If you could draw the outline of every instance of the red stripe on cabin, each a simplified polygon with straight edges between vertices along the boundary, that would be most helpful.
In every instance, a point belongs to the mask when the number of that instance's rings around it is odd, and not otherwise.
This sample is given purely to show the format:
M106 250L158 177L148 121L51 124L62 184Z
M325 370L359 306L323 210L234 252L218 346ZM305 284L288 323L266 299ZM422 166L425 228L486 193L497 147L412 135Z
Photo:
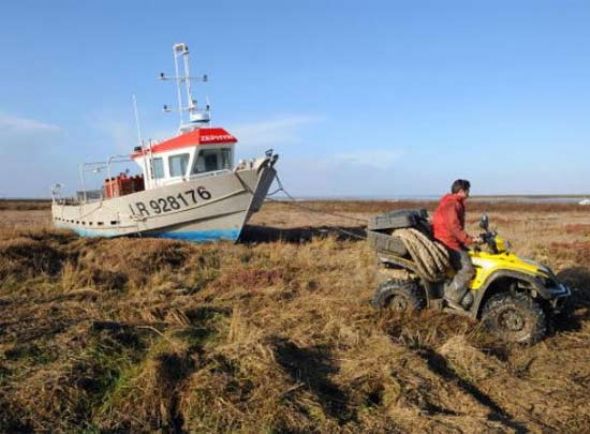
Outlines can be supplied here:
M164 141L152 146L152 153L164 152L191 146L196 146L200 145L224 143L231 144L236 143L237 139L222 128L201 128L196 130L186 133L168 140ZM146 150L134 152L131 156L132 158L136 158L146 153Z

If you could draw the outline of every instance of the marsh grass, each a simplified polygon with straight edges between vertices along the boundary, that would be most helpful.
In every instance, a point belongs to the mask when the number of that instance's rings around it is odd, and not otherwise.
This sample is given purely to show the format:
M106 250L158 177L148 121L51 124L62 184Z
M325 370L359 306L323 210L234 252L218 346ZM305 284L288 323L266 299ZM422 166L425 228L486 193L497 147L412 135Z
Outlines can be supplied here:
M511 240L516 251L548 263L576 290L573 317L558 321L554 334L534 347L511 346L494 340L470 319L427 311L410 316L376 312L367 303L377 282L375 257L366 244L329 231L287 242L280 231L291 230L275 222L291 215L299 227L309 217L280 203L268 205L253 223L266 226L276 240L262 243L196 245L174 241L143 239L87 240L42 226L0 228L0 432L559 432L584 432L590 421L590 368L587 362L590 352L590 248L585 231L590 222L586 214L573 207L526 207L502 204L485 206L498 230ZM312 203L313 206L361 218L390 207L392 203ZM327 219L320 224L343 225L347 222ZM472 215L468 223L474 232L477 219Z

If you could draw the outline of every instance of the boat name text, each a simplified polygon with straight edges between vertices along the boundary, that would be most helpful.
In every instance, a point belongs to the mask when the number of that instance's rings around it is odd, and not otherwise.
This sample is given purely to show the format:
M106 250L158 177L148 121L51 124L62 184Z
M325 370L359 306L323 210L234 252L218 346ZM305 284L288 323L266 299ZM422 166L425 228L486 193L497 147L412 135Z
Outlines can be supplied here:
M179 210L196 204L200 202L209 200L212 196L210 192L203 186L200 186L195 189L188 190L177 194L153 199L148 202L138 201L128 205L133 215L138 216L150 216Z
M201 136L201 143L225 142L230 142L236 139L232 136L228 134L223 134L221 135L205 135Z

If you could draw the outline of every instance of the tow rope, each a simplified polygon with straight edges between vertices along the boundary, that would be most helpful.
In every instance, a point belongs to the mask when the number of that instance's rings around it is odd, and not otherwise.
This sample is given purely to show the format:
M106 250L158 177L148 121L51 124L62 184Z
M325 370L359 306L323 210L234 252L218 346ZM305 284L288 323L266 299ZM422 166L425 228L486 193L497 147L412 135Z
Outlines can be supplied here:
M356 233L337 227L334 228L335 231L360 240L367 240L366 229L366 220L353 217L342 214L320 210L302 204L292 195L285 189L277 173L275 177L278 187L275 191L267 194L266 199L272 202L281 203L303 210L311 212L349 220L358 223L362 224L365 235L360 235ZM281 192L284 194L288 200L278 200L270 197Z
M426 280L434 282L443 279L447 270L451 267L449 253L442 245L432 240L423 233L413 228L395 229L395 236L401 238L412 259L416 265L418 271ZM275 176L278 186L276 190L271 193L267 194L267 200L272 202L283 203L302 210L344 219L362 224L365 235L362 236L358 234L338 227L333 229L338 232L360 240L367 240L366 220L361 219L337 213L320 210L299 203L297 199L286 190L278 175ZM278 200L271 197L281 192L289 199L287 200Z

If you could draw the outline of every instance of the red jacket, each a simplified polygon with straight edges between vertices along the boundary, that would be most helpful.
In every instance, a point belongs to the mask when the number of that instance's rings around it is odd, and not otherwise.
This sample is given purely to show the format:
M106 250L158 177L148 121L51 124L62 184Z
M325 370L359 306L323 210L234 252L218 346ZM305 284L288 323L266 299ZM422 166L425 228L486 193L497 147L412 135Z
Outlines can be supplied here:
M448 194L442 197L438 206L434 213L432 221L433 225L434 238L450 249L455 250L460 250L468 245L473 243L473 239L464 231L465 217L465 211L464 198L455 194Z

